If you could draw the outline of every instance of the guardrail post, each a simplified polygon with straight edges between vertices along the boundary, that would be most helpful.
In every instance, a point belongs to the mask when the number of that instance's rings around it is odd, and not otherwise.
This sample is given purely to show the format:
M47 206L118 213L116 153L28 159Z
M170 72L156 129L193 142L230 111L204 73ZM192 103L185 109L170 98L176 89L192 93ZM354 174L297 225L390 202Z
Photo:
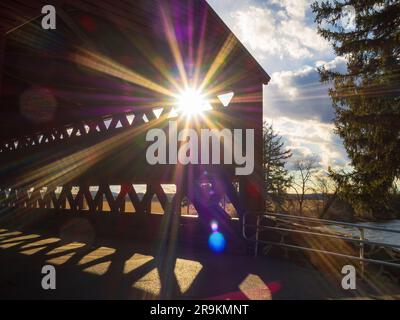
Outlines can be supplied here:
M364 258L364 246L365 234L364 228L359 228L360 234L360 240L363 242L360 242L360 248L359 253L361 269L361 274L363 278L364 276L365 269Z

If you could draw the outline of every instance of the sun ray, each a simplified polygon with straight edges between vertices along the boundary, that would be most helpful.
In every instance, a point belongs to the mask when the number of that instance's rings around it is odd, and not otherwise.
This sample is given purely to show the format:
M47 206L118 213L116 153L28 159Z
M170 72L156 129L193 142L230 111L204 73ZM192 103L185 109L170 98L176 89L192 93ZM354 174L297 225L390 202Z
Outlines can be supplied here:
M227 58L232 52L237 45L237 40L235 36L231 34L230 34L225 41L223 45L218 53L215 58L206 74L200 86L199 85L199 90L203 90L208 84L212 79L221 67L226 63L227 59Z
M156 68L165 79L173 86L175 90L180 90L180 87L177 81L171 73L167 64L164 58L160 55L146 42L139 38L133 40L131 36L125 30L121 31L127 36L127 39L131 39L132 44L143 54L152 65L152 66Z
M136 72L127 69L122 65L111 60L110 59L99 54L94 53L85 49L81 49L74 56L73 54L72 60L81 65L114 77L124 80L137 85L165 95L172 97L176 97L176 94L164 87L148 79L144 76Z
M163 25L166 33L166 37L170 48L175 60L180 76L184 86L187 87L189 83L188 84L188 79L183 58L175 32L174 27L166 10L162 7L160 7L161 16Z
M197 51L197 58L195 66L193 83L194 87L198 87L199 85L201 71L201 67L203 62L204 51L205 45L205 34L207 22L207 14L203 14L203 19L201 25L199 43Z

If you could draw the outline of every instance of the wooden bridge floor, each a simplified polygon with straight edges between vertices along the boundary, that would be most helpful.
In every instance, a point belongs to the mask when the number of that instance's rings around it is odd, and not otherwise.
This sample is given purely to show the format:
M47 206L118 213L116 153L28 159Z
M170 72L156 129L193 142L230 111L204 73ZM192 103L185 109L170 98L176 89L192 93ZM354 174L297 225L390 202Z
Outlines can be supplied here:
M310 266L300 266L287 260L277 260L267 257L257 258L241 255L219 254L191 248L183 248L172 245L160 248L155 244L142 244L125 241L101 239L86 243L63 239L53 235L36 233L32 230L23 233L0 228L0 299L16 298L31 299L218 299L255 299L259 300L280 299L321 299L364 298L369 296L358 291L351 292L342 290L338 281L317 271ZM41 288L41 268L48 263L56 267L56 290L46 291Z

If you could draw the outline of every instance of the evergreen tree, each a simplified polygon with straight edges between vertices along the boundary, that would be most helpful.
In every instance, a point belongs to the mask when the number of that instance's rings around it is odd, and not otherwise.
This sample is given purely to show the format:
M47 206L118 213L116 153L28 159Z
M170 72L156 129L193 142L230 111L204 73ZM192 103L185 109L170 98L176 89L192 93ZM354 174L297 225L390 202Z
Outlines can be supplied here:
M263 143L263 163L265 176L266 196L266 207L267 211L281 210L284 202L284 196L286 192L286 189L290 187L292 179L284 165L292 155L291 150L284 150L284 144L281 137L278 136L274 131L272 126L264 122Z
M331 42L337 55L347 58L347 71L342 73L322 68L320 72L322 81L332 83L333 87L330 92L336 114L335 123L337 132L342 139L355 171L345 177L339 174L331 175L342 182L341 193L352 204L357 214L371 215L377 218L390 216L390 197L393 184L400 172L400 0L337 0L330 1L316 2L312 5L320 35ZM350 16L354 21L353 25L344 26L343 22Z

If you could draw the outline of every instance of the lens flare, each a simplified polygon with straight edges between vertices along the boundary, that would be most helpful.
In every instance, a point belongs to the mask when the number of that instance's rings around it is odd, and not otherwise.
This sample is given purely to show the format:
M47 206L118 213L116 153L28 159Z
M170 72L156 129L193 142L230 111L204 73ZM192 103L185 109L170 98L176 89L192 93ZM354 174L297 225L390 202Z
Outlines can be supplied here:
M211 106L201 93L200 91L192 88L188 88L179 95L177 100L178 110L180 112L184 115L188 116L192 116L200 114L211 109Z
M218 230L218 223L216 221L212 221L211 224L211 228L213 232L219 231Z
M224 251L226 245L226 241L222 233L218 232L213 232L210 236L208 242L209 248L213 251L217 253L220 253Z

